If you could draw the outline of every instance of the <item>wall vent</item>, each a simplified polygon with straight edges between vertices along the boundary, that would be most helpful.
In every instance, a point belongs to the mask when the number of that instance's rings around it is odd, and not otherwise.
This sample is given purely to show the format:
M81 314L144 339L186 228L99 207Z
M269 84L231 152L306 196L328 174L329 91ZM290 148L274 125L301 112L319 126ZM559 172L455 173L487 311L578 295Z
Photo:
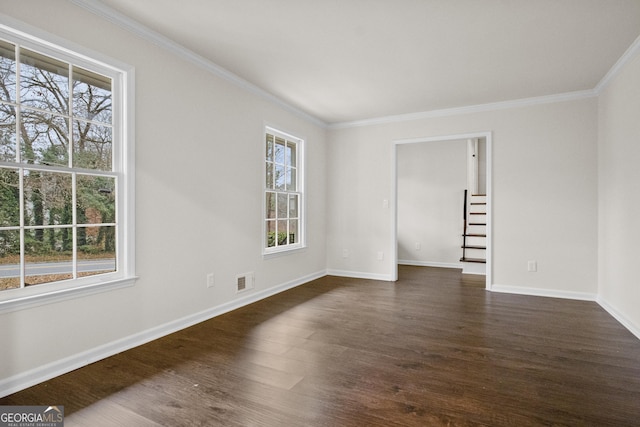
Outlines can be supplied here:
M246 289L246 278L245 276L241 276L237 278L237 289L238 291L242 291Z
M236 291L239 293L253 288L253 273L247 273L236 276Z

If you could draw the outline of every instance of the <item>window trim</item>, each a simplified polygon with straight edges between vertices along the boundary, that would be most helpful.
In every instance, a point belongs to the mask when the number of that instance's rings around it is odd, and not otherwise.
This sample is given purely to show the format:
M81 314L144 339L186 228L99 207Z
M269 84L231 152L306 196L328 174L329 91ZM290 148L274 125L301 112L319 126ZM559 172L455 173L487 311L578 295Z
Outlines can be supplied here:
M118 223L116 255L117 268L116 272L43 284L26 288L7 289L0 292L0 313L8 312L134 285L137 278L135 274L135 123L135 71L132 66L75 44L44 31L12 19L4 19L4 15L2 19L10 25L0 23L0 38L28 49L50 56L111 78L113 83L113 108L112 117L113 137L113 174L116 178L117 193L116 202L116 222ZM15 167L25 167L22 163Z
M262 248L262 254L265 259L298 251L306 248L306 192L305 179L306 165L305 146L306 142L304 138L289 133L269 125L265 125L262 134L262 147L261 151L262 171L261 177L262 183L262 191L261 195L262 203L262 236L261 240ZM267 214L266 197L266 193L274 190L267 188L265 178L267 170L266 153L266 146L265 142L267 134L271 134L275 137L279 137L296 142L296 170L297 186L299 197L299 212L298 216L299 226L299 235L298 242L281 246L267 247L267 231L266 220Z

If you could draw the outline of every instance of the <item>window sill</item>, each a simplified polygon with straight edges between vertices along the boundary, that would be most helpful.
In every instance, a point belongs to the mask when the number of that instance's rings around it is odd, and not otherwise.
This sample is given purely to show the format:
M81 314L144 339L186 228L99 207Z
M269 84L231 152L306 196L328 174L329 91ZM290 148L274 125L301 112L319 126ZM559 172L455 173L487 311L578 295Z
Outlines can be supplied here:
M134 286L137 276L102 282L88 284L70 288L22 296L18 296L14 298L0 301L0 314L31 308L43 305L95 294L132 286Z
M289 247L275 250L265 251L263 253L263 259L270 259L293 254L305 251L307 247L301 244L294 247Z

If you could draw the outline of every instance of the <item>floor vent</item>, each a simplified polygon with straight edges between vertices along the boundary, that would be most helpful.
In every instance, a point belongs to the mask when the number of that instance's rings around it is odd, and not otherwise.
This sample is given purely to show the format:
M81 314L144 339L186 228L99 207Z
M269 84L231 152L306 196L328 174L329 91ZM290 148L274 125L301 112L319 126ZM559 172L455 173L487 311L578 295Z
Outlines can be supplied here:
M236 288L237 292L243 292L245 291L253 288L253 274L251 273L247 273L236 276Z

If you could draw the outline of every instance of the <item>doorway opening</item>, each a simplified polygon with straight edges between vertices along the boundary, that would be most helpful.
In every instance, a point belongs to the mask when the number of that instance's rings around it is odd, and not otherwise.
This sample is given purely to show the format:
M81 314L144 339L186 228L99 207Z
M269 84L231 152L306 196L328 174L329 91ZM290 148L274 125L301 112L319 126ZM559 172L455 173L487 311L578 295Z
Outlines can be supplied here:
M464 278L481 278L487 289L491 289L492 279L492 212L491 208L492 192L492 166L491 162L492 136L491 132L472 133L397 140L393 142L392 169L392 233L394 245L392 274L394 280L398 280L398 264L419 265L435 267L463 268ZM483 196L471 201L470 194ZM472 262L462 262L465 258ZM478 223L484 223L480 229Z

